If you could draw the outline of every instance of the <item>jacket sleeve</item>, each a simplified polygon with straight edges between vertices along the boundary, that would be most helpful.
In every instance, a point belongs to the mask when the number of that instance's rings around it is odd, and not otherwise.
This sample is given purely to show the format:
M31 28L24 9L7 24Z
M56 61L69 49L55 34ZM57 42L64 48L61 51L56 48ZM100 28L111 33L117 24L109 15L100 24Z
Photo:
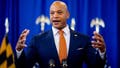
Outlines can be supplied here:
M16 58L16 67L19 68L32 68L36 61L37 57L36 54L37 56L36 52L37 53L35 46L35 41L34 43L35 39L36 38L33 38L30 43L30 45L29 45L25 48L24 49L22 53L19 58Z
M104 68L106 57L105 58L106 54L105 54L104 58L105 57L104 59L101 58L99 53L98 50L97 50L91 46L91 42L89 38L88 40L87 38L88 42L86 45L85 50L85 56L84 54L85 57L84 58L86 63L88 67L89 68Z

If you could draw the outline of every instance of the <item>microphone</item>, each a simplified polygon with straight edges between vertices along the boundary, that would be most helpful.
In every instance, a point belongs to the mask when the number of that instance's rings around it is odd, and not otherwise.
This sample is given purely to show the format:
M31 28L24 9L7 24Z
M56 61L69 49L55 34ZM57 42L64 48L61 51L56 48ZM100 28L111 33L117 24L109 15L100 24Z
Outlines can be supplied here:
M49 62L49 68L55 68L55 61L52 59L50 59Z
M68 66L67 61L68 60L64 59L62 61L62 68L67 68Z

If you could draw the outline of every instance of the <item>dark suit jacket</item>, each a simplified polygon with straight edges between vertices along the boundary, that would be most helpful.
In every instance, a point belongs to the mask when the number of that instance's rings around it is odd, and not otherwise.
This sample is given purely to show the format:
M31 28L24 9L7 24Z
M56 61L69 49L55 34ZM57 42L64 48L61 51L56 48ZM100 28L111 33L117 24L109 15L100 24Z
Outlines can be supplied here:
M24 68L24 67L27 68L32 68L32 66L36 63L34 62L38 62L40 66L40 68L49 68L49 63L50 59L53 59L55 62L56 68L60 68L60 63L57 51L54 40L52 30L45 32L34 37L31 42L29 46L25 49L24 50L22 53L22 54L19 59L16 60L17 64L17 67ZM99 54L91 45L90 38L77 32L70 30L70 48L68 54L67 62L68 64L68 68L82 68L82 64L85 62L89 68L104 68L105 60L102 60L99 55Z

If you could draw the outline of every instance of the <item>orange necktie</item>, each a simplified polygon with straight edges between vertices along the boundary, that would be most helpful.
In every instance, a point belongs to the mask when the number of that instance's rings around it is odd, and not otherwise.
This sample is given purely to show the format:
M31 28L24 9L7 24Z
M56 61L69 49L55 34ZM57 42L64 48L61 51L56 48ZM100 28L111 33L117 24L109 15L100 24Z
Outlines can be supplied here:
M64 33L61 29L59 32L60 37L59 38L59 55L60 63L62 63L62 59L63 60L67 58L67 51L65 38L63 34Z

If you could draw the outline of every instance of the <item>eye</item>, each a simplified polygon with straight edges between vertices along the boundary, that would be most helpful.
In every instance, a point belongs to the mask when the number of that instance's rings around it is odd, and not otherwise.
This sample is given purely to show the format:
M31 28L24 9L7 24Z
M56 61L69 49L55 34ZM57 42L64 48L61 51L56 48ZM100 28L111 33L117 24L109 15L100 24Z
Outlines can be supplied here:
M61 11L56 12L59 14L60 14L64 13Z
M54 14L54 12L50 12L50 14Z

